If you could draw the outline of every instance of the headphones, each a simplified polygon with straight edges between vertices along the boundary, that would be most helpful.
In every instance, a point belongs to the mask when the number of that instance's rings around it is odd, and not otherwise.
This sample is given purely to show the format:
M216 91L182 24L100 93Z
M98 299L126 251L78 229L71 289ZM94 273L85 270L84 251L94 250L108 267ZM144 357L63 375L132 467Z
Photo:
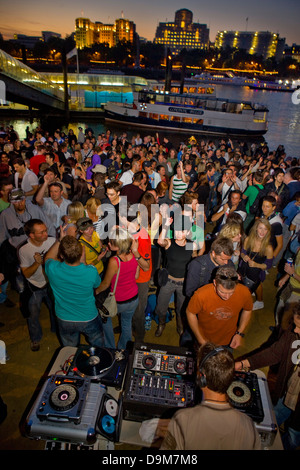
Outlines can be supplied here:
M220 346L209 352L202 360L199 366L199 371L198 384L200 388L203 388L207 386L207 383L205 374L203 370L203 367L205 363L209 358L214 356L223 351L226 351L226 348Z

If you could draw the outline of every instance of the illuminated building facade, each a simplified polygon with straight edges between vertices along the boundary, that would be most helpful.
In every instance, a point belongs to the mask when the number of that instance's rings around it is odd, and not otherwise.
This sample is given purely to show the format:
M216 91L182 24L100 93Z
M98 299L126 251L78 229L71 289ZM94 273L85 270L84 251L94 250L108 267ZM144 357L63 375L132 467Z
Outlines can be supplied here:
M291 47L286 47L284 51L284 57L289 57L299 62L300 64L300 45L293 43Z
M95 35L94 42L102 43L106 43L110 46L108 47L113 47L115 44L115 28L114 24L104 24L100 22L96 22L95 25L95 29L96 33Z
M124 40L133 43L134 41L136 31L135 24L131 21L122 18L115 20L115 24L116 42L118 42Z
M114 24L104 24L101 22L96 22L94 23L87 18L77 18L75 21L75 25L76 29L75 34L76 47L80 49L91 46L96 43L107 43L111 47L115 46L119 41L125 40L133 43L135 38L136 28L134 22L128 20L123 18L116 19Z
M215 48L223 48L229 47L244 50L250 54L261 56L265 59L272 58L279 60L282 58L285 42L285 38L280 38L278 34L270 32L259 32L237 31L221 31L217 33L215 44Z
M43 37L39 36L31 36L20 34L14 34L14 39L10 41L19 43L23 45L27 48L29 49L33 49L36 43L43 41Z
M209 30L206 24L193 23L193 14L190 10L182 9L177 11L176 10L174 23L162 23L160 22L157 28L154 42L157 44L161 44L169 48L172 54L179 54L182 49L190 50L195 49L207 49L209 46Z
M82 49L85 47L90 47L95 41L95 24L92 22L87 18L77 18L75 21L75 26L76 28L75 33L75 37L76 45L77 49Z

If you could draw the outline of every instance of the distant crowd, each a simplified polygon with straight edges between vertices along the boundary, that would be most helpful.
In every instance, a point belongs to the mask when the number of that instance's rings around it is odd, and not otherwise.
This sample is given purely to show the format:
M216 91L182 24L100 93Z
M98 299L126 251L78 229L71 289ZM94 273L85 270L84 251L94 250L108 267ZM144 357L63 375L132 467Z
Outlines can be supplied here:
M274 298L280 288L272 326L278 338L289 328L295 329L291 308L300 301L300 169L297 156L287 155L283 146L274 149L263 143L234 142L229 138L210 139L192 136L184 138L178 147L170 139L155 132L144 136L137 134L130 138L127 132L113 133L108 129L97 136L91 127L78 128L78 132L36 128L32 133L27 127L26 138L21 140L13 127L0 127L0 303L9 308L15 306L8 294L9 286L20 294L20 308L27 321L32 352L38 351L42 343L42 331L39 319L42 302L46 302L50 313L51 328L58 336L63 346L77 346L83 333L89 343L97 347L125 348L129 341L145 341L145 313L151 308L152 319L157 323L155 337L164 336L168 345L169 304L174 299L178 344L189 347L210 342L236 350L240 346L250 321L253 310L264 310L267 301L264 297L263 284L271 269L275 268L277 275ZM119 326L113 328L112 315L102 314L109 292L114 293ZM290 374L286 374L282 393L286 393ZM297 399L292 413L299 413Z

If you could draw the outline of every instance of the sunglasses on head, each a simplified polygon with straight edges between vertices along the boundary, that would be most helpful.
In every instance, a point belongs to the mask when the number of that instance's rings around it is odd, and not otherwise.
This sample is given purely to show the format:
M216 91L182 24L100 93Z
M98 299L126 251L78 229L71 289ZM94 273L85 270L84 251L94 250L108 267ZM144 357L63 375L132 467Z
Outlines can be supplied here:
M238 280L238 276L237 275L233 276L220 275L217 277L221 280L229 280L236 281Z
M90 220L88 221L86 221L81 224L81 228L85 228L92 225L92 221Z

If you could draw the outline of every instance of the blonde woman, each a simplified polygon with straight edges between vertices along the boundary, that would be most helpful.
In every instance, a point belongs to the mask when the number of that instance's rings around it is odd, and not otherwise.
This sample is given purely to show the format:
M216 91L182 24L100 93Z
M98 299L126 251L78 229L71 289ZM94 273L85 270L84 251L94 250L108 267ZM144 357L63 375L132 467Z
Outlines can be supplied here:
M243 228L241 224L237 223L225 223L227 224L223 225L219 233L217 238L222 237L229 239L233 242L234 252L231 258L231 259L235 266L237 268L240 257L242 245L243 243Z
M87 201L85 207L85 215L90 218L93 222L95 225L98 220L101 213L101 202L98 198L92 197L90 197Z
M77 237L77 229L76 222L81 218L85 216L85 212L83 204L79 201L75 201L70 204L69 205L67 209L67 215L63 217L63 223L64 223L63 227L62 227L65 234Z
M137 260L131 251L133 239L130 235L128 231L116 226L112 231L109 238L109 248L115 255L110 258L104 278L97 291L100 293L109 289L113 291L115 286L118 270L120 270L115 292L115 296L121 323L121 334L117 345L118 349L125 349L128 341L132 340L132 317L138 305L138 287L136 281L139 275L139 268ZM105 343L107 347L115 348L115 343L111 319L109 317L104 325Z
M256 300L254 303L253 310L258 310L264 308L263 295L263 282L266 276L266 271L272 267L273 259L273 249L270 241L271 237L271 226L267 219L257 219L254 224L245 240L244 245L242 249L239 270L240 274L244 277L243 284L246 278L253 282L252 286L248 285L251 291L256 293Z

